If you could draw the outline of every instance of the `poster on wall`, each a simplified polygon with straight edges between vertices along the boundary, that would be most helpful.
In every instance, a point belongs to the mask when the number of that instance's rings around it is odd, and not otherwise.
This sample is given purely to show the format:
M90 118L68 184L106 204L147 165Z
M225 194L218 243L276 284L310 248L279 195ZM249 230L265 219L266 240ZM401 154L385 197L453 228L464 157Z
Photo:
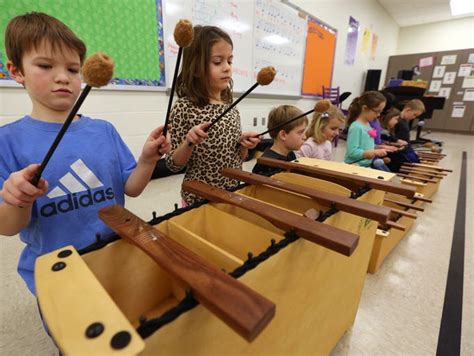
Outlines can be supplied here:
M349 23L346 43L345 60L345 64L350 66L354 65L356 52L357 48L357 42L359 30L359 22L351 16L349 18Z
M449 99L450 94L451 90L451 88L447 87L441 87L439 91L438 96L442 97L446 97L444 98Z
M419 66L420 68L432 66L433 64L433 58L431 55L430 57L420 58L419 62Z
M456 72L446 72L443 79L443 84L454 84L456 76Z
M474 101L474 89L466 89L464 93L463 100L464 101Z
M374 33L372 33L372 37L371 54L370 59L373 60L375 60L377 50L378 42L378 35Z
M461 64L458 72L458 76L461 77L465 77L470 75L471 73L472 68L472 64Z
M474 88L474 76L466 76L463 81L462 88Z
M364 28L362 42L362 46L361 51L363 54L367 54L368 52L371 32L368 28Z
M446 66L435 66L433 72L433 78L443 78L445 71Z
M468 59L468 63L474 64L474 53L470 53Z
M451 116L453 118L462 118L464 115L465 110L465 106L464 105L462 106L453 106L453 108Z
M457 55L446 55L444 56L443 56L441 61L441 65L451 65L456 63Z
M432 92L439 92L439 91L441 88L442 81L440 80L432 80L430 84L429 90L427 91Z

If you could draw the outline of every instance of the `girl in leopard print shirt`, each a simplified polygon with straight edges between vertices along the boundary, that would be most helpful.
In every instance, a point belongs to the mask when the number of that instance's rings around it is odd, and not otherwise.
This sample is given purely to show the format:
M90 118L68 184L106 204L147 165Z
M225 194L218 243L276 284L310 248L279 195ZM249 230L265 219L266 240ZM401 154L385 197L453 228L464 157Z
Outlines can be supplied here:
M179 98L173 107L170 117L171 150L166 159L166 165L171 171L176 172L180 170L186 165L184 181L198 180L217 187L227 189L235 187L239 182L223 176L219 173L224 167L241 168L249 148L254 148L260 140L255 132L242 133L238 109L233 108L207 132L203 131L208 127L211 121L228 108L232 101L232 58L233 43L228 34L216 27L210 26L194 26L194 39L190 47L185 48L183 52L183 65L177 80L177 94ZM186 205L195 203L200 198L188 192L181 191L181 195Z

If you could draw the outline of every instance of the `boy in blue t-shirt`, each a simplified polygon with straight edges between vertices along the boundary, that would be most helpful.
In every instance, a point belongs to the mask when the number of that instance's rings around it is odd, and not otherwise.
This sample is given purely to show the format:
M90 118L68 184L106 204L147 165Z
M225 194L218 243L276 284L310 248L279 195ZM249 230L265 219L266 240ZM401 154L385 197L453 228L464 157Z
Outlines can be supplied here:
M18 264L18 270L31 292L35 295L34 272L35 258L72 243L78 250L95 242L96 234L106 236L113 233L98 217L98 211L102 208L114 204L124 204L124 194L134 197L140 195L149 181L157 160L170 149L170 140L162 135L163 126L155 129L147 139L137 163L113 126L108 122L78 115L74 119L47 166L37 187L30 183L41 162L78 97L81 85L80 72L86 54L86 46L65 24L46 14L34 12L12 18L5 31L5 45L8 58L7 67L13 80L25 87L32 102L31 114L0 128L0 235L13 235L20 233L21 240L26 243Z

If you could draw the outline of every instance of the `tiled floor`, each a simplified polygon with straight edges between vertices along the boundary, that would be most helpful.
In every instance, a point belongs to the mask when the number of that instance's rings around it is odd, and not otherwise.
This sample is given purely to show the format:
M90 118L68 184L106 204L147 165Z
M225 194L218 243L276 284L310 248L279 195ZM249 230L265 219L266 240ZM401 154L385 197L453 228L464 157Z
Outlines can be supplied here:
M462 151L467 151L468 160L465 263L462 344L461 355L474 355L474 334L473 235L472 218L473 214L474 136L435 133L430 135L444 142L444 151L448 156L442 163L443 167L455 170L442 181L439 191L434 195L434 201L417 220L414 227L393 252L375 275L367 275L358 315L352 328L340 341L331 355L434 355L436 351L452 239L460 172ZM17 238L2 237L0 251L0 300L1 320L0 355L56 355L57 351L43 330L37 311L36 301L29 293L16 273L16 265L22 245ZM179 189L182 176L173 176L151 182L141 197L127 200L127 208L148 221L153 210L161 215L174 209L174 203L179 202ZM342 160L345 148L343 141L335 151L335 160ZM246 170L252 168L252 161L246 164Z

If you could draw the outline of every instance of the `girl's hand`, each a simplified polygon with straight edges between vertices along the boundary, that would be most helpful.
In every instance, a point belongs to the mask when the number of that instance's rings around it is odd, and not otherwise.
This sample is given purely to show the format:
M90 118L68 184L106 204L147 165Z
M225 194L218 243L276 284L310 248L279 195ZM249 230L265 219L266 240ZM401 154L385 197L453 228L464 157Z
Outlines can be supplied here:
M30 183L40 166L39 164L32 164L22 170L12 173L4 183L0 195L5 203L19 207L27 207L33 204L37 198L47 193L48 189L48 182L43 178L41 178L37 187Z
M404 140L400 139L399 138L396 142L404 146L408 145L408 143Z
M207 122L197 125L190 129L186 136L186 140L187 142L192 144L193 145L198 145L208 138L208 134L204 131L207 127L209 127L211 123L210 122Z
M387 151L384 149L375 149L374 152L375 156L378 157L383 157L387 155Z
M263 139L260 135L259 137L257 132L243 132L240 138L240 145L248 149L252 149L256 147L258 143Z
M163 130L164 126L160 126L152 131L148 137L143 147L142 152L140 159L143 162L155 163L166 153L170 150L170 137L168 133L166 138L163 135Z
M387 152L394 152L398 151L398 147L394 146L384 145L380 145L379 148L385 150Z

